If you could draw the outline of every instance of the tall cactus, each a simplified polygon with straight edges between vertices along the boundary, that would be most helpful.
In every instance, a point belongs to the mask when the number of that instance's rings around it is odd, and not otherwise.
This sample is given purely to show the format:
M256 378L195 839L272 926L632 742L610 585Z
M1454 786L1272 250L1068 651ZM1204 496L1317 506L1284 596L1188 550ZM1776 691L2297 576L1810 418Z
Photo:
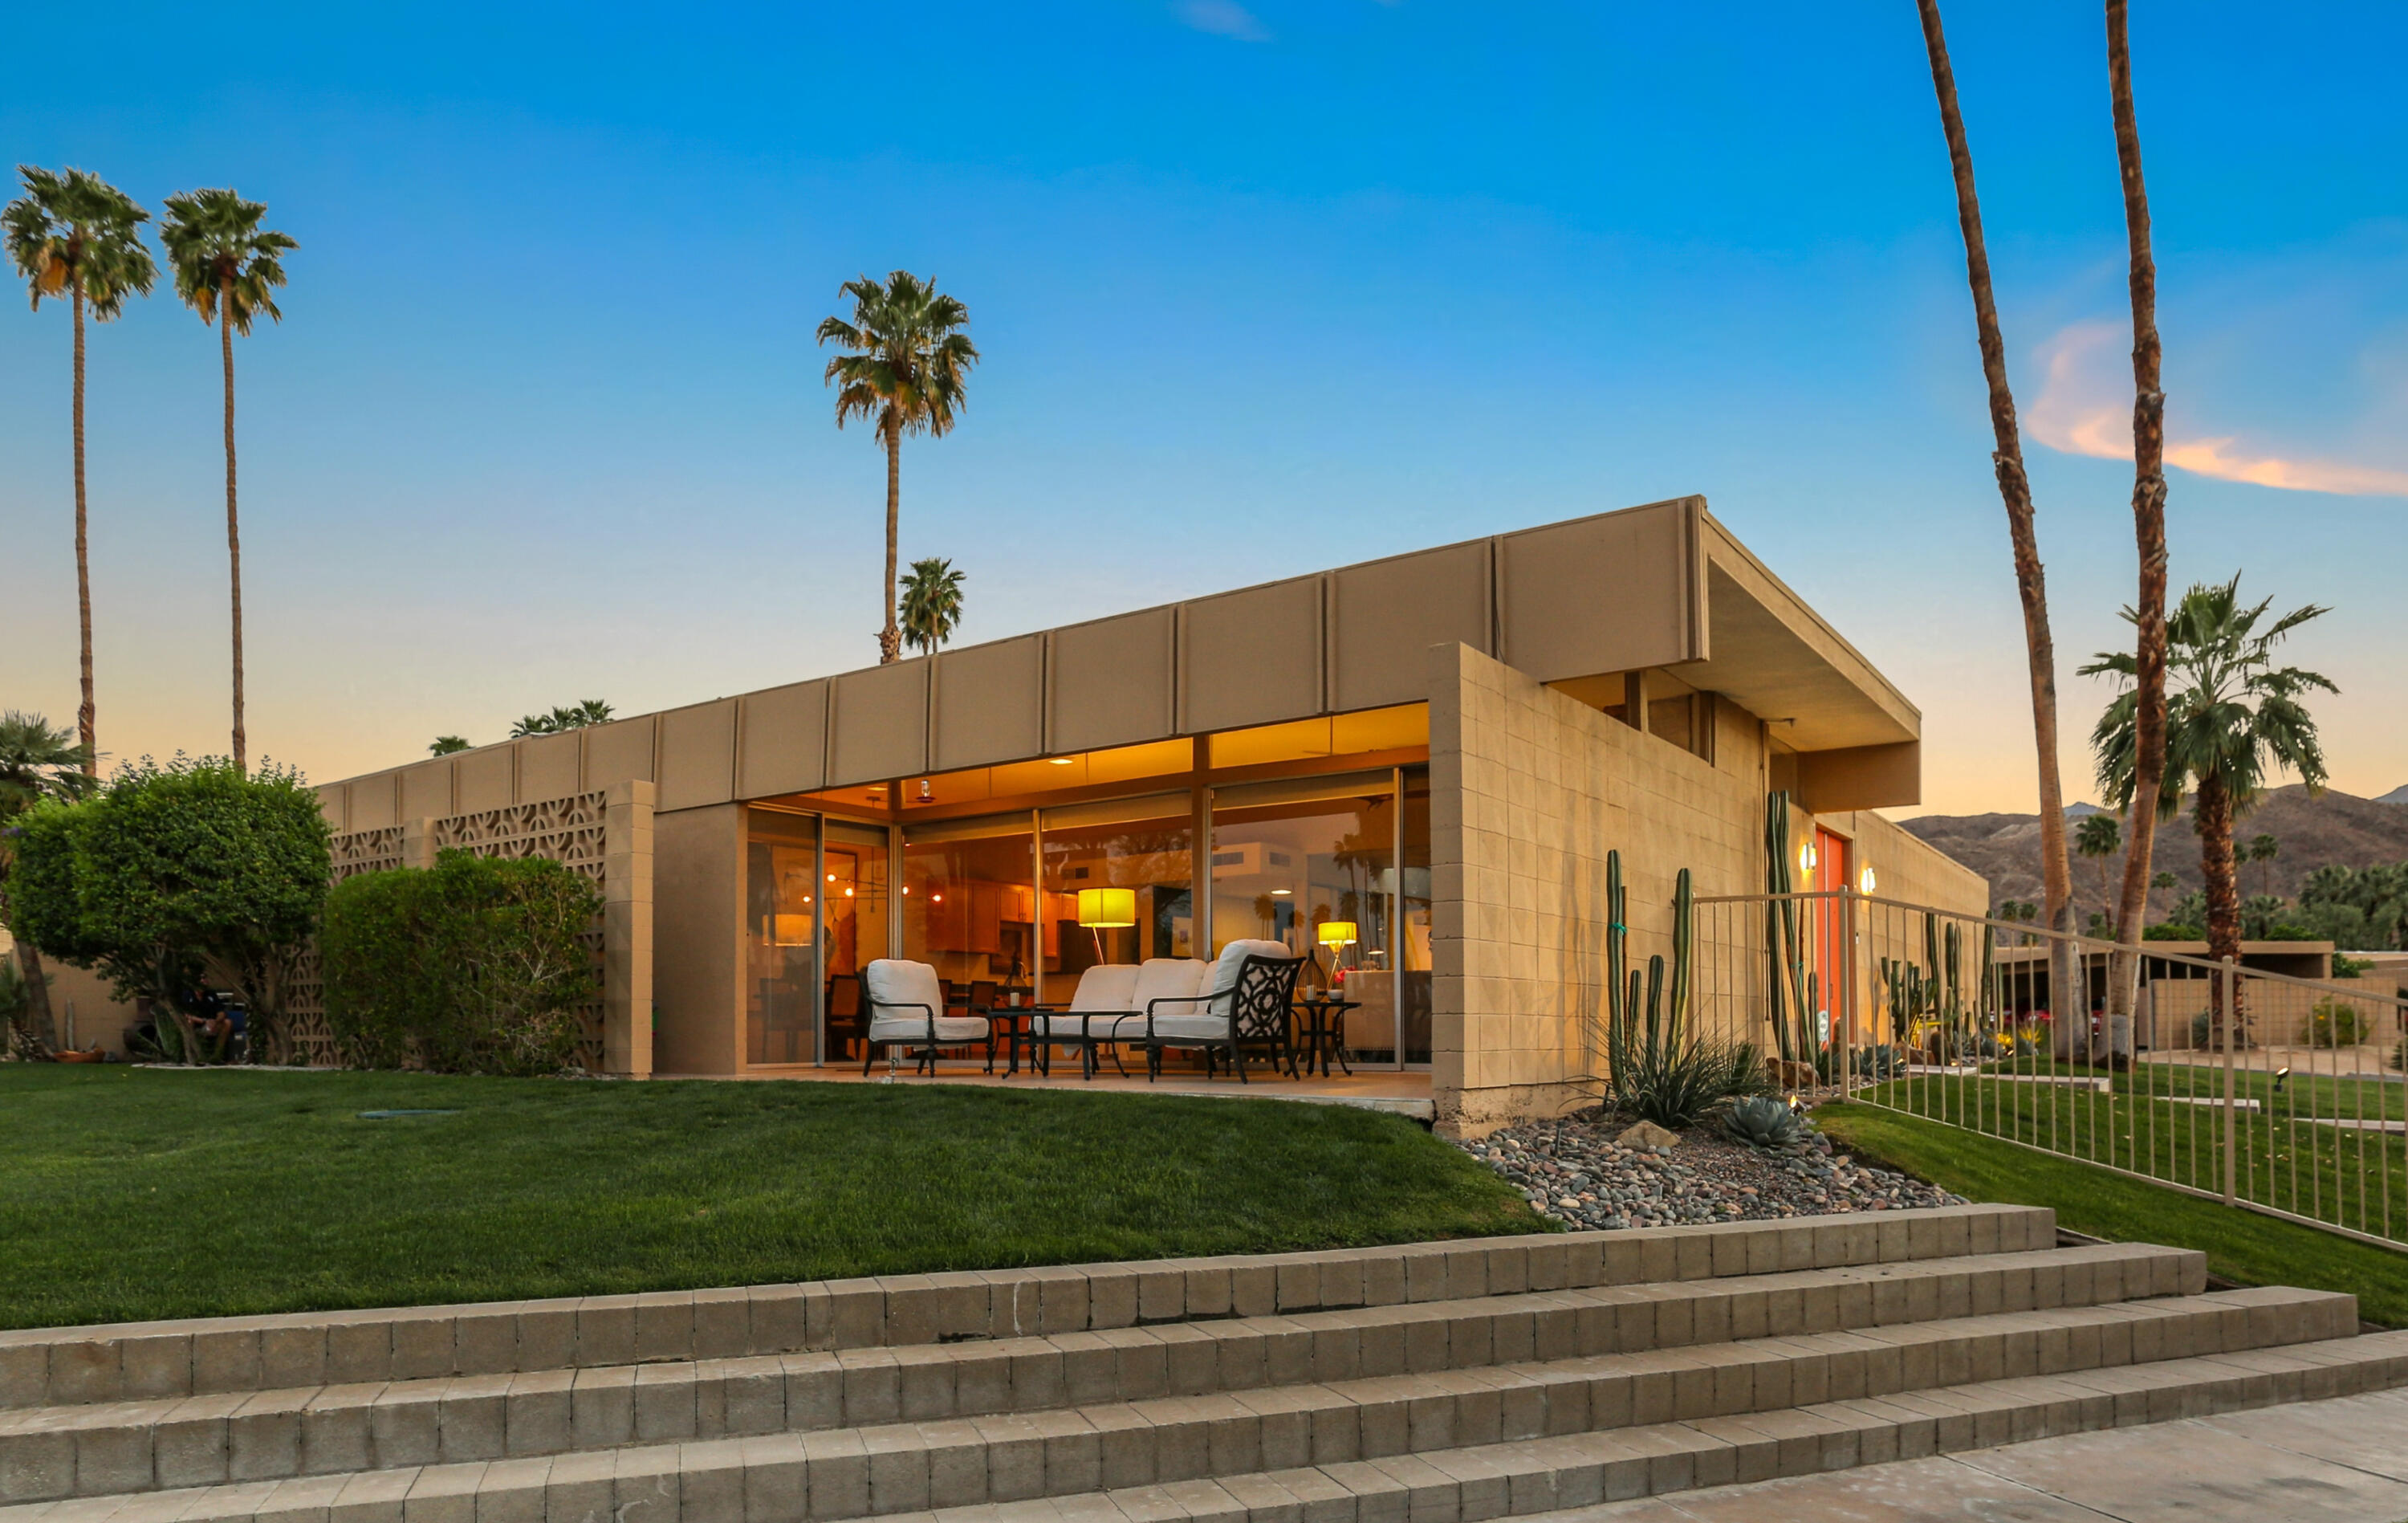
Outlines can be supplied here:
M1815 1045L1812 1024L1811 999L1805 987L1796 902L1784 897L1794 892L1789 855L1790 796L1785 789L1769 794L1766 810L1767 883L1767 939L1770 962L1770 1014L1779 1052L1784 1061L1803 1061L1811 1056Z

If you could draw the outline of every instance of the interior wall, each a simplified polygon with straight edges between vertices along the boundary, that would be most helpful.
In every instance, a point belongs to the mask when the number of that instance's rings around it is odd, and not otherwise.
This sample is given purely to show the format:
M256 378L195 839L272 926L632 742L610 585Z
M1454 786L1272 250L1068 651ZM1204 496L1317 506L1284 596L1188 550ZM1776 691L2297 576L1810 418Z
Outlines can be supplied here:
M1621 852L1632 960L1670 952L1674 877L1686 867L1698 895L1760 893L1765 761L1761 726L1731 724L1713 764L1627 725L1461 644L1433 647L1430 716L1435 1013L1433 1089L1440 1126L1471 1134L1519 1117L1560 1113L1593 1101L1605 1004L1606 854Z

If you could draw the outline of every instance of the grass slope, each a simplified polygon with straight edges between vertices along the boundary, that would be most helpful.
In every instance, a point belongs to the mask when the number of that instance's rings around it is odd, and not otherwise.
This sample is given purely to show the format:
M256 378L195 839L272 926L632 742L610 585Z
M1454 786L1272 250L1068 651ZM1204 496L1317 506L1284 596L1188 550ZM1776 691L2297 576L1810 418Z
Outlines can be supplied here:
M398 1074L194 1072L5 1065L0 1085L0 1328L625 1292L892 1273L1349 1245L1547 1229L1504 1181L1405 1119L1361 1110L1295 1103L896 1085L519 1082ZM440 1110L456 1114L364 1120L371 1110Z
M1897 1168L1973 1200L2053 1207L2062 1228L2114 1241L2151 1243L2203 1250L2213 1273L2243 1285L2281 1285L2357 1294L2361 1318L2390 1327L2408 1327L2408 1255L2221 1205L1941 1124L1860 1104L1830 1103L1815 1111L1815 1120L1835 1141L1870 1161Z

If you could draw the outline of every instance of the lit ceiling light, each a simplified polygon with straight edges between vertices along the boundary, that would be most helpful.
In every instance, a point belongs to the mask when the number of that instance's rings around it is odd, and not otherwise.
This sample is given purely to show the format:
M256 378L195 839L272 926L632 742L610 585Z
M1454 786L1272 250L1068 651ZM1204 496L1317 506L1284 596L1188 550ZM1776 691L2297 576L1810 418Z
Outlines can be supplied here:
M939 903L942 902L943 897L941 893L938 893L931 896L931 901Z
M1068 766L1074 764L1075 758L1066 756L1060 757L1049 758L1050 765Z
M854 891L852 887L848 886L845 891L845 897L850 898L854 897Z
M1291 897L1293 890L1286 888L1276 888L1269 891L1273 897Z
M834 883L837 881L837 875L832 872L826 875L828 883Z

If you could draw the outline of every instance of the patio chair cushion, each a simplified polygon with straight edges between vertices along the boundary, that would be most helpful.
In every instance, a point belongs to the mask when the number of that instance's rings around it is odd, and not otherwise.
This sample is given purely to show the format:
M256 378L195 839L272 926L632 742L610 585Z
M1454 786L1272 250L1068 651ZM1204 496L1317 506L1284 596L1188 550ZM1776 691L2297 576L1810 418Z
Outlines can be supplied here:
M1211 967L1209 980L1198 992L1218 996L1227 994L1237 984L1241 967L1248 955L1284 961L1296 959L1297 955L1281 942L1264 940L1238 940L1227 944ZM1216 999L1211 1007L1202 1007L1224 1018L1227 1015L1226 1002Z
M1208 970L1208 965L1197 959L1163 957L1149 959L1141 966L1129 1009L1144 1013L1153 1000L1167 999L1189 999L1204 991L1200 984ZM1200 1005L1182 1003L1165 1007L1156 1014L1190 1014L1200 1013Z
M1227 1017L1199 1013L1179 1014L1158 1013L1154 1021L1152 1029L1156 1039L1221 1042L1228 1041L1230 1022Z
M866 988L871 1007L868 1037L871 1042L883 1042L926 1035L929 1012L936 1013L936 1034L940 1042L982 1042L987 1036L990 1025L984 1017L946 1015L943 987L934 969L925 964L901 959L876 959L865 970Z
M1134 965L1100 965L1087 969L1082 977L1068 1009L1073 1013L1104 1012L1116 1013L1143 1008L1132 1001L1141 970Z

